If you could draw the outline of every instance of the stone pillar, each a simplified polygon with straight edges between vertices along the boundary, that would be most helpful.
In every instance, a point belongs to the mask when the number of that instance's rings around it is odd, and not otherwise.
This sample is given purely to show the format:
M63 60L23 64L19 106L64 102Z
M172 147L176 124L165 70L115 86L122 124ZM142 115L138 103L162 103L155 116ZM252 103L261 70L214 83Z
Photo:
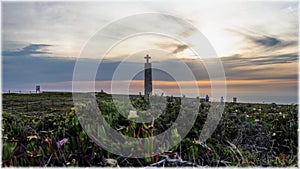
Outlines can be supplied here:
M152 72L151 63L149 63L149 59L152 58L148 56L150 55L148 55L144 58L148 60L147 61L145 64L145 68L144 73L145 71L144 82L144 90L145 90L144 92L145 96L151 95L152 93Z

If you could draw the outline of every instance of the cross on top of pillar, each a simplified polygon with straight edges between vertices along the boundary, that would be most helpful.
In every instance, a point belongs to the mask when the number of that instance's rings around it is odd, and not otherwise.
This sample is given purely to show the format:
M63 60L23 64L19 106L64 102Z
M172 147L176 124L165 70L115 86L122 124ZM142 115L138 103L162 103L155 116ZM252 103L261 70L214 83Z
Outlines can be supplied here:
M147 63L149 63L149 59L151 59L151 58L147 53L146 57L143 57L146 59Z

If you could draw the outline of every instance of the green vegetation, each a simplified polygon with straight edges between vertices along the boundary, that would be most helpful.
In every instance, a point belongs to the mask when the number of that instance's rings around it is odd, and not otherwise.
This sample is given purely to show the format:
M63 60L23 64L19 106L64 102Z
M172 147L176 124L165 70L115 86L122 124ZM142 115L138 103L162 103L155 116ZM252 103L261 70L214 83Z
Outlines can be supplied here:
M90 139L82 128L76 115L76 110L72 104L72 93L44 93L40 94L3 94L2 131L2 140L3 144L2 151L2 167L15 166L119 166L123 167L138 166L234 166L242 167L251 166L297 166L298 110L298 105L279 105L227 103L222 118L213 135L204 143L197 141L209 111L209 104L201 104L196 122L186 137L182 141L167 152L162 154L144 158L131 158L119 156L111 153L100 147ZM110 126L124 135L139 138L148 138L159 134L169 128L176 119L180 108L180 99L168 97L166 108L160 111L161 115L156 119L148 123L137 123L126 118L129 114L129 107L125 104L114 103L110 95L103 93L97 93L97 102L106 121ZM138 96L131 96L131 103L137 110L139 116L143 114L149 102ZM151 155L151 147L153 143L149 143L141 148L148 149ZM175 140L178 136L178 131L172 131ZM110 133L98 133L106 137ZM118 113L115 104L120 106Z

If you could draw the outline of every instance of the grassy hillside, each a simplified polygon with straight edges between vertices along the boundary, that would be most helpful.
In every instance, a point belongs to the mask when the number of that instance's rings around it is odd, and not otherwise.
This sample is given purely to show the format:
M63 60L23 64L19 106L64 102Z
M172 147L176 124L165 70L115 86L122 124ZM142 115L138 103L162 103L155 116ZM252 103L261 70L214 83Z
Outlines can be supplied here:
M3 144L2 151L2 166L118 166L124 167L137 166L293 166L297 166L298 110L297 105L256 104L226 103L225 109L217 128L211 137L204 143L197 141L207 117L210 104L205 102L200 105L195 124L185 138L177 145L173 147L167 152L154 156L142 158L131 158L119 156L111 153L99 146L89 138L81 126L76 115L77 111L73 104L71 93L51 93L37 94L3 94L2 119L2 140ZM148 123L138 123L127 119L130 109L135 108L139 117L146 111L149 102L140 96L131 96L131 107L121 101L113 103L112 96L99 92L96 96L98 105L107 123L116 130L126 136L140 138L148 138L160 134L170 127L176 119L180 110L181 99L169 97L163 98L167 103L160 109L154 110L161 115ZM138 148L148 148L144 145Z

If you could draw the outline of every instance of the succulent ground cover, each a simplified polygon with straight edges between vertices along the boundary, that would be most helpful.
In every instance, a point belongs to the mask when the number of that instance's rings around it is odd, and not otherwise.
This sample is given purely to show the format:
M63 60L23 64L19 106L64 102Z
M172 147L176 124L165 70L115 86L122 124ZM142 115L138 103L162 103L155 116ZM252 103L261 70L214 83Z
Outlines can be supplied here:
M134 158L118 156L107 151L93 142L82 128L76 113L76 109L72 103L72 95L68 93L45 93L28 95L18 94L3 94L2 129L2 167L17 166L119 166L123 167L140 166L156 166L160 167L167 166L235 166L241 167L250 166L297 166L298 130L298 105L255 104L235 103L226 103L224 113L213 135L205 142L199 142L198 139L205 121L209 112L210 103L201 103L195 123L185 138L181 138L181 142L162 154L143 158ZM160 116L147 123L138 123L126 118L129 114L130 107L122 102L113 102L110 95L99 92L96 96L98 105L107 123L116 130L126 136L138 138L148 138L163 132L173 124L177 117L180 110L181 98L166 97L166 106L162 109L158 109ZM131 103L136 110L138 116L142 116L147 108L148 100L139 96L131 96ZM45 103L41 106L31 106L26 104L43 100L54 100L54 102ZM176 138L181 130L172 132L172 137ZM140 148L149 149L151 155L151 143ZM15 106L12 110L11 105Z

